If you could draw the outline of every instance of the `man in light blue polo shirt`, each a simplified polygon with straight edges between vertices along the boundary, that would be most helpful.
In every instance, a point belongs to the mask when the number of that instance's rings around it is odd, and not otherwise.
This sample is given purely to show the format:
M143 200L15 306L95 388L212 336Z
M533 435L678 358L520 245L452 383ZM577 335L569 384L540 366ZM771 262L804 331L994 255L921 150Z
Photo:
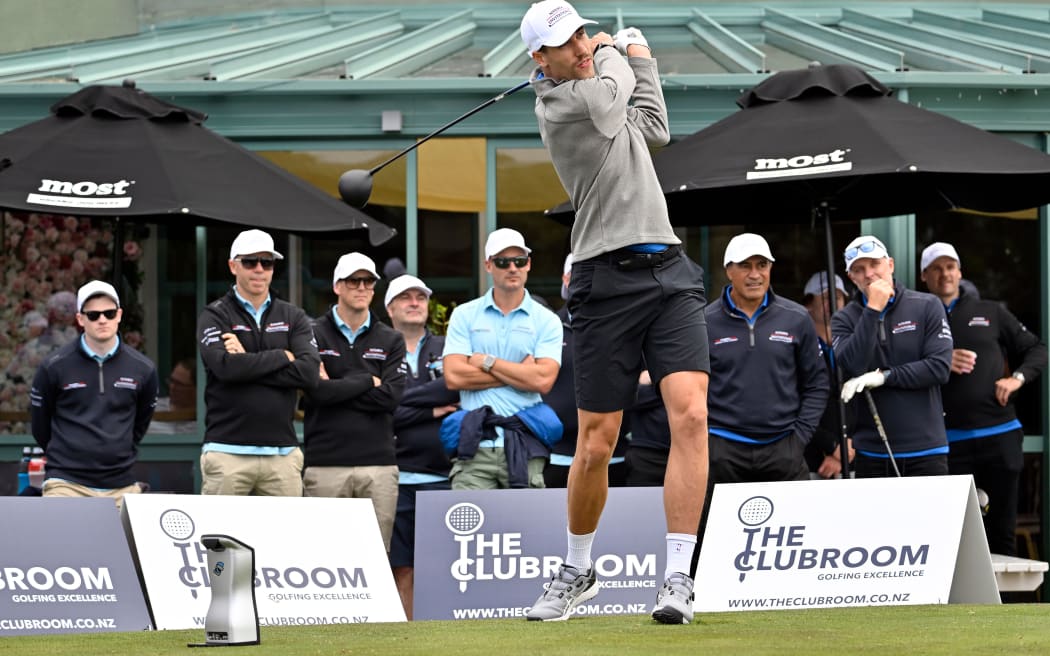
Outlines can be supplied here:
M487 407L499 418L511 418L542 403L541 395L548 392L556 379L561 362L562 326L556 315L532 299L525 287L531 264L530 250L520 232L505 228L493 231L488 237L485 248L485 267L494 283L486 294L456 308L450 319L443 355L445 378L448 388L460 390L461 408L469 413ZM464 449L463 436L466 431L460 433L459 449L451 471L452 489L490 489L511 487L511 474L505 438L510 429L498 424L493 432L486 432L473 450ZM530 449L527 466L528 487L543 487L543 472L547 457L534 457L537 452ZM526 429L525 434L529 442L537 437Z

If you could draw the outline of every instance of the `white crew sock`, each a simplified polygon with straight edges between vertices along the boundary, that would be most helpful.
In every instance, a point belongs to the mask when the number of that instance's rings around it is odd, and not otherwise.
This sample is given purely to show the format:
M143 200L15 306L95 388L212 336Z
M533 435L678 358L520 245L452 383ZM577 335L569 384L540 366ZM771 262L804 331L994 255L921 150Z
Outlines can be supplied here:
M677 572L689 575L693 553L696 546L697 538L694 534L668 533L666 537L667 559L666 557L665 580L673 573Z
M573 534L567 531L568 535L568 553L565 560L565 564L575 567L583 571L591 568L593 563L591 555L591 551L596 532L580 535Z

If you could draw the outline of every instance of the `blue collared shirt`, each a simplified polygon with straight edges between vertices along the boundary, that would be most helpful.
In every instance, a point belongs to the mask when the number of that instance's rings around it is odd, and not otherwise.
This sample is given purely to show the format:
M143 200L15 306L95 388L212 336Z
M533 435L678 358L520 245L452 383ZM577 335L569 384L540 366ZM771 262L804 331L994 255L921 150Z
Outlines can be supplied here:
M104 354L100 355L90 349L87 344L85 336L81 333L80 340L80 346L83 351L93 359L100 364L106 361L115 355L120 346L120 339L118 334L114 346Z
M527 291L521 304L506 315L495 305L492 288L485 295L455 308L451 317L442 356L457 354L469 357L474 353L491 354L502 360L519 363L529 354L537 360L547 358L561 364L563 329L560 319L551 311L535 302ZM464 390L460 391L461 407L469 411L488 405L498 415L509 417L521 410L542 401L540 393L519 390L507 385L479 390Z
M340 331L347 339L351 345L355 342L356 338L362 334L370 328L371 321L372 317L370 311L361 326L356 330L351 329L351 327L342 320L337 311L337 306L333 306L331 310L334 322Z
M242 305L242 307L254 318L257 327L261 327L261 320L263 315L271 304L272 300L269 292L266 299L257 310L254 305L240 294L235 285L233 290L236 297Z

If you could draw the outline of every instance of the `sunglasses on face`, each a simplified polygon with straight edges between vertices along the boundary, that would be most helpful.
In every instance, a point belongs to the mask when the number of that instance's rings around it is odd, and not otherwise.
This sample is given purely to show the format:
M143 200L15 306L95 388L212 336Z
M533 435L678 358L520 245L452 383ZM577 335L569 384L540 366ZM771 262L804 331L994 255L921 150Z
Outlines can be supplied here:
M108 320L114 320L116 317L118 312L118 308L107 309L107 310L100 311L94 310L81 312L91 323L99 320L102 315Z
M358 288L362 287L366 289L372 289L376 286L377 279L373 277L349 277L342 280L349 288Z
M275 262L275 258L255 257L243 257L238 258L244 268L252 270L261 264L264 270L268 271L273 269Z
M528 263L530 258L527 256L505 257L496 256L491 259L493 263L497 268L506 269L513 263L519 269L524 268Z
M844 254L847 260L852 260L861 253L872 253L879 245L873 241L868 241L862 243L855 247L847 249Z

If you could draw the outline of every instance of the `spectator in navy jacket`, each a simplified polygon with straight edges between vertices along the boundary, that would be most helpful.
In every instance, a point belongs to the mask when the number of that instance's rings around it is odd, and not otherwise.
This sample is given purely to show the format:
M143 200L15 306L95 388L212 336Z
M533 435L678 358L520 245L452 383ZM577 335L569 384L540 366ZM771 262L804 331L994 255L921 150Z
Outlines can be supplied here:
M420 278L406 274L392 280L387 289L384 302L394 329L401 333L405 342L405 360L408 367L405 391L394 414L395 443L399 475L398 498L390 554L391 565L407 618L412 620L414 572L416 496L419 491L450 490L449 474L451 463L441 443L440 428L442 419L458 408L459 393L448 389L443 376L442 357L445 337L433 334L427 327L429 302L432 292Z

